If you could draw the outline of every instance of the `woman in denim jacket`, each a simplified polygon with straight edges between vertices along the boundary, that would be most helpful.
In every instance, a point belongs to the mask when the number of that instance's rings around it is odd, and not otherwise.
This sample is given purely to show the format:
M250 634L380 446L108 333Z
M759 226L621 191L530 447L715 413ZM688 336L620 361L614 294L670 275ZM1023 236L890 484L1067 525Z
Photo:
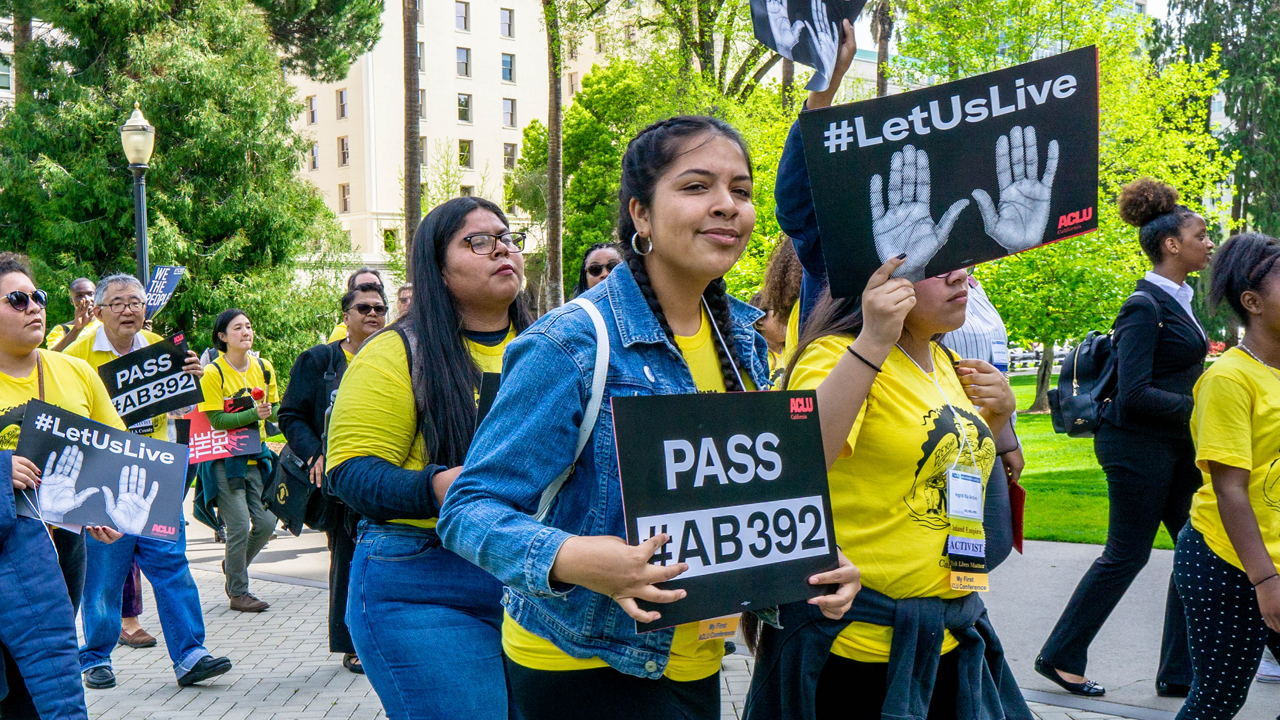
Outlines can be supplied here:
M590 440L574 464L576 441L589 397L598 342L586 310L570 305L550 313L508 346L501 391L473 441L464 470L447 494L438 527L446 547L492 573L506 585L503 645L515 705L525 720L548 718L718 718L721 640L701 641L684 627L637 634L635 621L652 622L661 614L641 610L635 601L673 602L686 594L655 587L688 569L684 563L664 568L647 562L668 537L661 534L635 547L626 544L610 397L768 388L767 345L752 327L760 312L727 296L723 278L744 250L754 226L751 167L745 143L730 126L709 117L676 117L650 126L632 140L623 159L618 233L625 240L625 263L583 297L598 309L607 328L610 356L603 400ZM841 568L811 577L811 583L840 585L837 592L810 601L835 618L849 607L857 590L857 570L841 556ZM542 523L532 517L544 490L572 463L572 471Z

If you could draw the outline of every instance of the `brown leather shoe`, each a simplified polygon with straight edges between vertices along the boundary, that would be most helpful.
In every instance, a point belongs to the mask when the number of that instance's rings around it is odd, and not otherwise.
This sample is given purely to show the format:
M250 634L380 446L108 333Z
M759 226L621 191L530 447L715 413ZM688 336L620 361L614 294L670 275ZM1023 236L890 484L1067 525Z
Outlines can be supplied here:
M230 598L230 608L242 612L261 612L269 608L269 604L257 598L248 592L242 595Z
M157 640L143 629L140 628L132 634L122 630L118 640L118 645L134 648L146 648L156 646Z

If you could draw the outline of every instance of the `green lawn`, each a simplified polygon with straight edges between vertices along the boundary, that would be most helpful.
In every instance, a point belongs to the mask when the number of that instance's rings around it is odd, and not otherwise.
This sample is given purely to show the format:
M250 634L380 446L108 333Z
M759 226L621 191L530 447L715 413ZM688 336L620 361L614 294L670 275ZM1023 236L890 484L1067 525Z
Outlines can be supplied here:
M1027 539L1102 544L1105 540L1108 523L1107 487L1105 477L1094 456L1092 440L1070 438L1053 432L1050 416L1021 413L1018 419L1018 430L1024 449L1026 464L1020 483L1027 491L1024 534ZM1034 399L1035 375L1024 375L1010 378L1020 408L1028 408ZM1161 528L1154 547L1172 549L1173 544L1165 530Z

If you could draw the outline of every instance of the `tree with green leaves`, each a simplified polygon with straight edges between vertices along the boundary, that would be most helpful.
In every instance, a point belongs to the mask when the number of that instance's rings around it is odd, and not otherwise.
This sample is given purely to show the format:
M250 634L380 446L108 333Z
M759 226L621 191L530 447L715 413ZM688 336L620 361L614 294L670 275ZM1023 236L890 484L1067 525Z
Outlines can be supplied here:
M30 94L0 118L0 248L30 253L41 285L51 291L49 323L59 322L71 313L64 286L70 278L133 270L133 208L130 177L117 130L137 101L156 128L157 140L147 181L152 265L185 265L189 271L179 290L157 321L157 330L185 330L197 345L209 342L207 333L217 312L231 305L243 305L254 319L263 344L279 368L289 368L295 352L313 343L314 336L302 330L322 307L329 323L336 312L337 287L302 283L294 268L299 257L328 255L350 246L318 190L295 174L307 143L290 125L301 108L282 71L282 49L275 44L268 13L246 0L171 1L137 0L108 3L45 3L26 0L55 31L32 40L19 67ZM339 61L331 58L315 66L334 68Z

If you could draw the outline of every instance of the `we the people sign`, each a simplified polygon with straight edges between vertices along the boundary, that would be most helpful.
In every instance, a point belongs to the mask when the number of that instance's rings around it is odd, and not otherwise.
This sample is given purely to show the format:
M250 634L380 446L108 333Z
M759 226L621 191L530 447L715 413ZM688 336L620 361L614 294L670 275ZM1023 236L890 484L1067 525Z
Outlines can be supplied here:
M638 603L663 614L658 623L637 625L645 631L806 599L827 591L808 584L809 576L838 566L821 434L813 391L617 397L612 402L628 542L635 545L665 531L671 538L650 560L655 564L688 563L689 570L662 587L687 589L687 598L671 604Z
M1033 62L933 87L801 113L800 123L813 198L832 292L837 298L858 296L876 267L904 252L907 260L896 274L914 281L1005 256L1097 229L1099 126L1097 49L1088 47Z
M250 456L260 454L262 446L260 429L256 423L250 426L233 430L219 430L212 428L205 413L197 409L188 414L185 418L190 423L188 445L190 452L190 461L192 465L237 456Z
M143 437L99 423L46 403L31 399L27 405L16 454L32 461L42 470L41 485L36 492L26 491L17 501L18 514L48 522L70 525L108 525L124 533L174 541L182 523L182 502L185 491L188 453L186 446Z

